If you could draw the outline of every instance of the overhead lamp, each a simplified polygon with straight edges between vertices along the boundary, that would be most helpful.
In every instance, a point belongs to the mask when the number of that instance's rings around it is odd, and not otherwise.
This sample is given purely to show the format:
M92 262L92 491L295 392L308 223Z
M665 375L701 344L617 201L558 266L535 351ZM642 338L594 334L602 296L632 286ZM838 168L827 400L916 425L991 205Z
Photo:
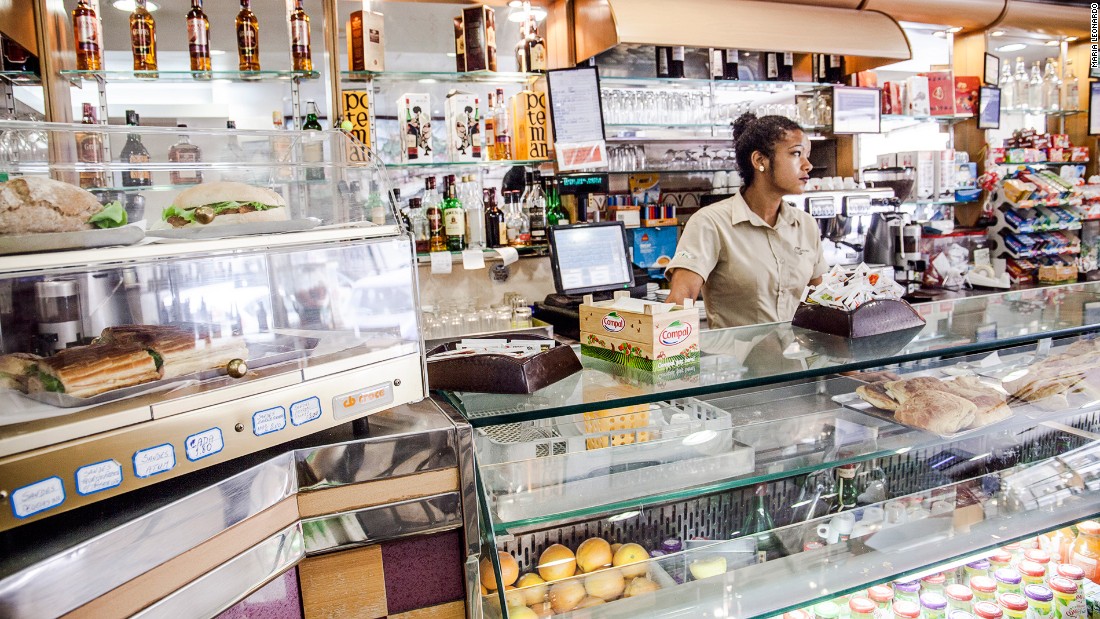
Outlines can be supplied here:
M1014 43L1008 44L996 48L996 51L1003 52L1012 52L1022 50L1026 48L1028 44L1020 43Z
M995 37L999 37L1004 35L1006 31L1000 30L995 30L990 33L990 36Z
M952 34L960 32L963 30L963 27L951 27L946 30L946 32Z
M113 0L112 5L116 9L127 12L133 12L136 8L136 2L133 0ZM159 9L159 5L155 2L151 1L146 1L146 8L149 12L153 12Z
M1050 40L1045 43L1045 46L1056 46L1060 45L1060 42L1056 40Z
M1070 36L1065 39L1066 42L1074 42L1078 40L1078 37L1076 36Z
M941 38L946 38L947 32L948 31L938 30L932 33L934 37Z
M547 11L539 6L532 7L529 0L510 0L508 5L511 10L508 16L509 22L521 23L525 22L532 15L537 23L546 19L547 15Z

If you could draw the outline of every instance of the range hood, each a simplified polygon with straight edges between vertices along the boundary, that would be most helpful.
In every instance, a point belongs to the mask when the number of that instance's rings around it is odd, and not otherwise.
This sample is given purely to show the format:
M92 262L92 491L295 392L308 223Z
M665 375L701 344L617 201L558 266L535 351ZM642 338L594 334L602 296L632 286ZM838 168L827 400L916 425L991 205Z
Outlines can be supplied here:
M620 44L679 46L785 52L844 54L848 72L856 72L910 59L912 55L908 40L903 30L893 18L879 12L744 0L575 0L576 59L579 63Z

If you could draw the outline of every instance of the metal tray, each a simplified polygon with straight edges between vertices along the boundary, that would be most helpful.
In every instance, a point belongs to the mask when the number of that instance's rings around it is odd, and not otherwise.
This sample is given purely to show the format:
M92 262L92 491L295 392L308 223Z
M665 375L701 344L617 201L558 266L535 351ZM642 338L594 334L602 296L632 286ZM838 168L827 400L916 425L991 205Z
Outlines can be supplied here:
M315 218L300 219L219 225L212 225L190 228L177 228L155 229L146 232L146 236L166 239L189 240L214 239L241 236L295 232L310 230L318 226L322 221Z
M1011 417L987 425L946 434L934 432L930 430L898 421L892 412L877 408L863 400L855 393L835 395L832 400L846 408L866 414L870 416L941 437L947 439L962 438L1009 420ZM1016 410L1012 409L1015 416Z
M0 237L0 255L106 247L122 245L130 245L140 242L146 235L139 226L128 225L118 228L85 230L69 232L31 234Z
M227 376L225 368L217 368L187 375L152 381L110 391L85 398L55 392L38 392L21 395L33 400L61 408L74 408L101 404L134 396L170 390L196 383L221 378ZM318 343L320 339L281 335L276 335L274 341L245 342L249 352L248 366L250 371L291 361L305 357Z

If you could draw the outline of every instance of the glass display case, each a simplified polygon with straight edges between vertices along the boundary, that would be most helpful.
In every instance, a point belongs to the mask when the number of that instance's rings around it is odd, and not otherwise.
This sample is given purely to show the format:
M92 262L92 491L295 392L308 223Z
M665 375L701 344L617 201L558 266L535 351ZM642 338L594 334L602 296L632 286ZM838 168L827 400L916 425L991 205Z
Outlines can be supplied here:
M0 417L0 487L8 508L0 511L1 530L292 440L393 406L422 399L425 392L414 253L411 240L397 221L384 170L363 146L339 132L263 132L0 123L0 171L9 177L0 189L0 342L4 379Z
M484 616L589 616L775 616L842 596L863 597L869 587L946 572L993 554L999 548L1100 514L1093 462L1100 447L1100 403L1095 386L1098 285L1081 284L917 306L927 324L917 332L846 341L782 323L703 332L699 367L667 376L647 374L582 357L583 371L527 397L448 392L444 394L473 424L485 525L481 579Z

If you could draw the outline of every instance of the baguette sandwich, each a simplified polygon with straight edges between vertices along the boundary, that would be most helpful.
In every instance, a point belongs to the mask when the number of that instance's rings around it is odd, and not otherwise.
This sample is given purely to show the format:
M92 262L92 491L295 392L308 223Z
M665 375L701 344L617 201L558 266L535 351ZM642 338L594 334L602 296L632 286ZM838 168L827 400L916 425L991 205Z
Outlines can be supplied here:
M25 353L14 353L0 356L0 387L17 390L25 392L27 388L27 383L30 374L35 370L36 363L42 358L36 355Z
M212 182L198 185L180 192L162 215L163 221L175 228L194 227L270 221L283 221L289 219L289 211L283 198L277 193L269 189L236 182Z
M58 352L51 357L38 360L34 369L28 380L28 391L64 393L76 397L86 398L117 389L133 386L158 379L159 375L153 357L139 344L100 343L66 349Z
M241 338L233 337L216 339L197 337L192 333L174 326L160 325L126 325L106 328L96 342L123 344L136 344L144 347L153 358L161 378L173 378L212 369L223 368L234 359L248 360L248 350Z

